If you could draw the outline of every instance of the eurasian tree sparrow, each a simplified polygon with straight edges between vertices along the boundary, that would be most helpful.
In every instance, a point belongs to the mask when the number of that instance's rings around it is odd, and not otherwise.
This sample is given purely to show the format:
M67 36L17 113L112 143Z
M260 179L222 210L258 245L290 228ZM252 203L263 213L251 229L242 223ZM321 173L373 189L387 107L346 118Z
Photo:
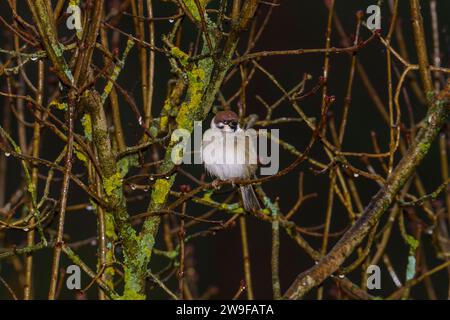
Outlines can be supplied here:
M239 126L237 114L232 111L219 111L211 121L211 128L204 133L202 147L202 159L204 162L206 170L213 176L221 180L248 179L253 177L257 169L257 155L255 145L255 134L252 138L248 131L244 130ZM253 189L252 185L239 186L244 208L246 211L259 210L260 205Z

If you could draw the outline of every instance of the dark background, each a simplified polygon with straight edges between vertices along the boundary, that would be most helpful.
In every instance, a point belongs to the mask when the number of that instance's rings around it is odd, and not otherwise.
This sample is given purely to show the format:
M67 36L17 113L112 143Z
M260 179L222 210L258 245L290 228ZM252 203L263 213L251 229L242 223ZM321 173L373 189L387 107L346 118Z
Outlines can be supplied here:
M282 0L280 6L274 9L272 17L255 51L324 47L327 10L322 0ZM198 238L189 245L197 274L200 294L212 286L218 289L213 298L231 298L238 289L240 281L244 278L239 227L231 229L207 238ZM322 224L324 220L328 187L327 175L315 175L306 162L287 176L264 185L264 189L272 199L279 197L282 212L287 212L296 201L298 172L305 171L305 193L317 192L319 197L304 204L294 220L304 228ZM370 99L358 76L356 76L344 150L371 152L370 131L377 131L382 148L388 148L389 131ZM268 299L272 297L270 264L271 250L271 228L268 224L249 217L248 229L255 298ZM292 88L307 72L313 76L312 84L321 76L324 56L320 54L276 57L262 59L261 64L276 76L285 88ZM314 262L282 231L280 255L280 270L282 291L286 290L297 274L312 266ZM383 100L387 104L386 60L384 48L377 40L361 50L358 56ZM329 81L329 93L335 95L337 99L331 109L339 121L344 100L351 58L346 54L332 56ZM78 241L96 235L96 219L93 211L68 212L65 229L71 241ZM264 115L264 108L253 96L259 95L270 104L281 96L279 90L260 72L249 85L247 98L250 111ZM46 299L49 284L52 249L35 253L35 298ZM134 48L119 79L119 83L132 93L140 106L139 68L136 48ZM170 68L164 55L157 55L154 106L156 116L165 99ZM355 12L365 9L377 1L337 1L336 10L348 34L355 29ZM428 191L432 191L441 182L437 149L435 144L432 151L418 171ZM311 131L301 124L279 126L280 137L303 150L310 139ZM399 236L394 236L390 243L388 252L400 278L404 281L408 252L408 248ZM443 60L443 65L448 67L449 55L447 38L450 19L450 1L442 0L438 2ZM409 19L408 1L400 1L400 15L409 49L411 62L416 62ZM128 145L135 143L141 134L132 113L126 111L123 123ZM8 189L7 198L19 186L21 179L19 163L12 159L8 159ZM331 232L342 230L347 225L347 215L339 200L335 200ZM364 206L378 189L377 184L359 177L357 183ZM48 133L41 153L45 159L53 159L63 146ZM17 276L6 259L0 262L0 274L17 290ZM309 116L318 116L321 97L313 97L300 104L303 109ZM385 295L395 289L384 265L380 265L383 273L382 290L370 292L376 295ZM96 246L85 246L77 252L91 267L95 267ZM444 271L433 277L436 290L439 296L445 296L448 284ZM167 16L175 13L171 4L154 1L154 16ZM430 48L431 42L428 1L422 1L424 20ZM70 204L86 201L84 195L72 185ZM296 116L289 104L282 104L274 116ZM20 245L25 237L23 232L8 232L8 241ZM383 8L382 34L386 35L390 16L386 3ZM127 32L134 33L131 17L123 17L120 28ZM157 271L165 266L166 260L155 256L150 265L152 270ZM158 44L161 35L169 30L169 21L156 24ZM413 100L416 121L420 120L426 109ZM291 163L295 159L281 150L281 169ZM130 214L139 213L146 209L145 202L130 205ZM203 166L191 165L183 168L199 177L203 172ZM198 216L206 209L189 204L188 214ZM423 288L421 284L412 290L414 298L426 298ZM1 0L0 14L9 21L11 16L6 4ZM231 83L223 89L225 96L230 96L239 83ZM24 1L19 0L19 12L29 19L29 13ZM184 30L187 44L195 38L194 28ZM343 46L337 32L332 33L332 46ZM321 240L305 236L314 248L320 248ZM322 152L314 149L313 156L322 161L327 161ZM61 298L74 298L74 293L63 288ZM440 262L432 254L428 256L428 265L433 266ZM167 297L159 290L155 290L149 298L162 298ZM331 282L325 281L325 297L330 298ZM7 30L2 24L0 40L2 48ZM0 298L8 298L6 291L0 285ZM88 298L96 299L96 290L89 290ZM176 288L176 276L168 283L171 288ZM351 160L358 168L365 168L358 160ZM83 274L82 286L88 285L89 279ZM177 184L187 183L185 179L178 175ZM63 256L61 266L72 264ZM365 40L370 34L363 28L362 36ZM27 71L33 76L36 68L28 67ZM162 239L158 239L156 248L162 248ZM358 282L359 274L354 274L350 277ZM5 100L0 97L0 106L5 107ZM226 218L226 214L217 214L215 218ZM0 83L3 91L5 80L0 78ZM315 290L308 297L315 298ZM261 13L268 9L262 5ZM210 123L208 118L203 127ZM393 232L398 234L397 225ZM82 167L74 167L80 172ZM333 237L330 247L335 241Z

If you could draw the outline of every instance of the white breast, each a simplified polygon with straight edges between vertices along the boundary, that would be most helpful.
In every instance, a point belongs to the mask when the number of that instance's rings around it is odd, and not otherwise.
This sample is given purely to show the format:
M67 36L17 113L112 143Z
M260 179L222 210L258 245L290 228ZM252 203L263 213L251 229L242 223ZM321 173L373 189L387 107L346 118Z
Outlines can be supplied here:
M211 129L206 131L203 137L202 152L202 160L204 161L206 170L212 175L222 180L237 178L250 178L255 172L257 168L257 160L255 144L255 140L240 129L232 133L224 133L217 129Z

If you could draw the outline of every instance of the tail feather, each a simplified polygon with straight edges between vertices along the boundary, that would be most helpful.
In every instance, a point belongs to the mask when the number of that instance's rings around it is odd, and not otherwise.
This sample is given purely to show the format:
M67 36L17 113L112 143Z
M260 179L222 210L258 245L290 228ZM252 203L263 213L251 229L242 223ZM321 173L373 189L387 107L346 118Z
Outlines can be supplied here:
M260 204L252 186L251 185L248 185L244 186L240 186L241 193L244 209L249 212L250 212L254 210L260 210L261 208Z

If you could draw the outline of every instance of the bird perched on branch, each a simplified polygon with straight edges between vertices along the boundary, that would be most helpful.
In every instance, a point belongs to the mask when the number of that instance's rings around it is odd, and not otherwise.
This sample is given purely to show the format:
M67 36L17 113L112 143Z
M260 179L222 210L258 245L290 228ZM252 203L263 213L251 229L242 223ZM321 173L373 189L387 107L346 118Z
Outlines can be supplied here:
M205 165L206 170L213 176L221 180L227 180L248 179L254 176L258 166L257 162L256 141L256 132L253 130L245 130L240 127L237 114L232 111L219 111L211 121L211 128L205 132L203 136L202 153L202 159ZM240 192L244 208L247 211L260 210L260 205L252 185L240 185Z

